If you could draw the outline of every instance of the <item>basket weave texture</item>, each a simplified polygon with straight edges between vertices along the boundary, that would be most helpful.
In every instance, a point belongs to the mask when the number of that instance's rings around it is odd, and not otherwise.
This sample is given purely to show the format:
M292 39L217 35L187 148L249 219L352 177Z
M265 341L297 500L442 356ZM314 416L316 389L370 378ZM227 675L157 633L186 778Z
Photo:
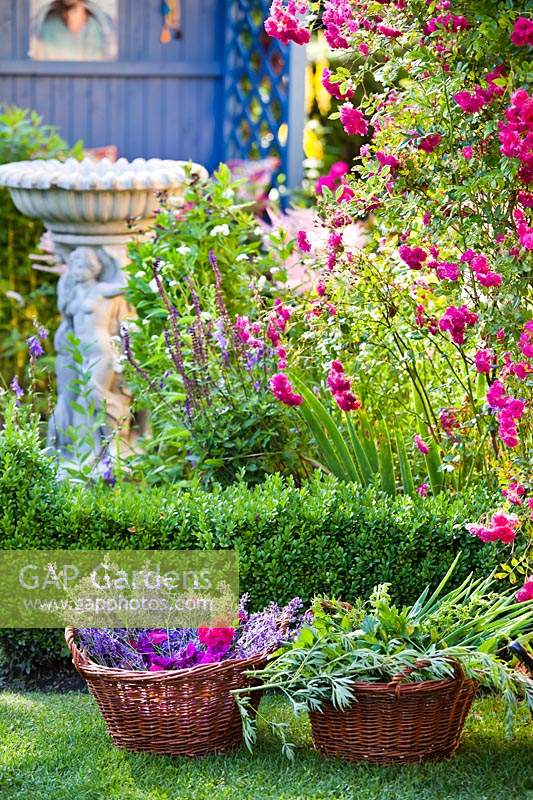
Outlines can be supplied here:
M474 682L466 678L460 666L454 662L455 675L452 679L434 680L403 684L406 677L414 670L429 666L428 662L420 660L394 677L389 684L357 683L352 687L356 701L346 711L339 711L330 704L325 705L321 712L310 712L310 719L313 739L316 748L321 754L346 760L382 764L416 763L450 757L458 746L461 733L477 688Z
M223 662L198 666L187 669L146 672L110 668L96 664L77 648L75 641L76 629L68 626L65 631L65 638L77 671L86 681L102 713L109 733L116 746L130 751L189 756L200 756L229 751L242 743L242 725L239 711L229 690L252 685L253 681L244 671L260 668L265 664L266 656L258 655L245 659L229 659ZM254 701L258 705L260 692L253 692Z

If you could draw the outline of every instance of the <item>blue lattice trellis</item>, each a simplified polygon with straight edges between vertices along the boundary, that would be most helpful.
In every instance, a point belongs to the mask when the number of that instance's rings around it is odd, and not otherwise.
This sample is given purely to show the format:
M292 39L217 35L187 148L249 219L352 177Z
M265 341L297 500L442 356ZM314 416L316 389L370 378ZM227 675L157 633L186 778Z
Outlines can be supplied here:
M224 155L225 159L240 158L244 159L277 156L281 161L281 171L287 174L298 170L296 164L291 166L291 151L301 163L301 130L297 130L299 117L303 123L303 107L296 116L290 130L291 105L294 101L296 77L293 70L295 57L292 49L269 37L264 30L264 21L267 16L271 0L229 0L227 7L225 53ZM291 148L290 132L296 145ZM298 97L303 106L303 98L301 90Z

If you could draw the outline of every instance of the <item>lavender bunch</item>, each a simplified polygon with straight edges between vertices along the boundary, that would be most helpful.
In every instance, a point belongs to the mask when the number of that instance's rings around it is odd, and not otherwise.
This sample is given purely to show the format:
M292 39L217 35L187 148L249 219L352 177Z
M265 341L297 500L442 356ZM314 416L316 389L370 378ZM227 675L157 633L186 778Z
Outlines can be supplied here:
M78 648L88 655L94 662L103 666L132 670L141 670L145 669L142 655L130 643L130 639L134 639L134 631L127 629L107 629L85 628L78 631Z
M149 655L156 655L159 651L170 658L174 658L183 652L190 643L197 643L197 633L195 629L169 629L165 631L166 636L161 635L157 650L147 634L154 633L148 629L129 628L111 629L85 628L78 631L78 647L83 651L97 664L114 668L142 671L147 671L150 667Z
M123 628L111 629L83 628L78 631L78 646L97 664L114 668L139 671L187 668L202 663L248 657L273 651L283 643L295 638L303 625L308 619L308 614L301 614L302 600L295 598L283 608L272 602L266 608L253 614L248 613L248 595L243 595L239 607L239 625L237 629L227 628L198 629L186 628L153 629Z
M244 612L247 616L236 641L235 654L236 658L246 658L260 653L271 652L280 646L282 642L295 637L303 624L304 615L299 612L303 605L301 599L297 597L290 601L285 607L281 608L275 603L271 603L264 609L248 616L245 608L247 600L246 595L246 602L241 601L240 613Z

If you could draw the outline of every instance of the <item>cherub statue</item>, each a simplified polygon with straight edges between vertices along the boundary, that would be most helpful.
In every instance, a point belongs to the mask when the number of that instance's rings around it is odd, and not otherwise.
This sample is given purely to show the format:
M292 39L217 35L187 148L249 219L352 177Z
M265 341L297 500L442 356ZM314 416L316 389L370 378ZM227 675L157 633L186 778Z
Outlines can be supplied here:
M128 438L131 396L122 378L119 364L121 324L134 312L123 296L125 281L119 268L109 270L110 257L103 252L99 254L94 248L79 246L71 253L67 261L67 269L58 282L58 307L64 317L55 337L58 401L49 432L49 443L61 448L70 441L65 432L69 426L86 425L91 400L96 410L105 409L108 421L108 429L101 432L102 438L113 429L120 428L121 436ZM83 373L90 374L90 398L81 396L76 382ZM72 337L79 342L78 346L83 362L78 365L72 356ZM80 411L72 408L72 400L88 411L84 420ZM115 280L100 280L104 271L114 272Z

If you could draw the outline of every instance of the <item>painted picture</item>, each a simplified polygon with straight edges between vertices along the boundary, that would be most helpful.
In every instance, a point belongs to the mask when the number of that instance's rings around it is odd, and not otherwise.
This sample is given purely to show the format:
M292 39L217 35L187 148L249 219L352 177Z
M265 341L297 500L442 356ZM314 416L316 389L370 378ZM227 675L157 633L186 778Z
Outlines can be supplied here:
M30 0L30 46L29 55L32 60L59 61L102 61L115 60L118 55L117 12L118 0Z

